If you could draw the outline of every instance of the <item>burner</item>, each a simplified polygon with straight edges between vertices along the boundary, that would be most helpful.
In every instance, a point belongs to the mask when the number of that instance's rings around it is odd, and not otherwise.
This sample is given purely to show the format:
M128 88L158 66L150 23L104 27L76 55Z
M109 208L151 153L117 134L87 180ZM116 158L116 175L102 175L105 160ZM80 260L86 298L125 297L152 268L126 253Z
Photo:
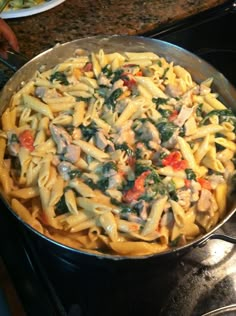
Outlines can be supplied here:
M183 263L183 277L178 279L179 281L175 288L170 292L169 297L161 311L159 316L198 316L215 309L234 303L236 298L236 286L235 282L236 278L236 259L234 246L230 245L231 251L219 263L209 267L204 265L204 261L200 263L192 262L192 269L185 268L190 262ZM219 245L219 243L216 247L225 248L224 244ZM209 245L209 249L213 246ZM214 256L212 256L213 260L214 262ZM205 260L208 261L209 257Z

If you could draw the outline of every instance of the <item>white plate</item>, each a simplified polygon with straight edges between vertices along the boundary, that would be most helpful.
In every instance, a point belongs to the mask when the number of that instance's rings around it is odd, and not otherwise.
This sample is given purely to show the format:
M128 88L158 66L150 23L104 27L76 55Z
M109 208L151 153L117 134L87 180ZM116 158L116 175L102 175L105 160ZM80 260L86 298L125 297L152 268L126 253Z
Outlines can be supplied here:
M15 18L24 17L37 14L45 11L49 10L65 1L66 0L50 0L46 2L27 9L11 10L3 11L0 15L0 17L4 19L8 19Z

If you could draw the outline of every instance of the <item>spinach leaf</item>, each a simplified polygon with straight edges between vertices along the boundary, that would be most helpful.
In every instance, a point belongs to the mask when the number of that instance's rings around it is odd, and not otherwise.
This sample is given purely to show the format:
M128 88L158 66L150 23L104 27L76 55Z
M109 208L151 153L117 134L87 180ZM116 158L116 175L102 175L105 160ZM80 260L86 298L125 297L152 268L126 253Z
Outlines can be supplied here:
M123 73L123 69L119 69L117 70L113 73L111 82L112 84L121 78L121 77Z
M117 88L119 89L114 90L109 97L105 100L105 104L107 105L108 109L114 109L115 103L116 105L116 100L122 95L123 91L121 88Z
M161 75L161 79L165 79L166 77L167 72L169 71L169 67L165 68L165 69L162 76Z
M162 143L168 141L173 135L177 127L171 122L165 121L160 121L160 122L156 124L156 126L159 132Z
M162 116L163 118L167 118L171 115L171 111L170 110L158 109L158 111Z
M230 110L226 109L222 110L213 110L206 114L205 116L200 123L200 125L204 125L207 120L212 116L216 115L220 117L235 117L234 113Z
M121 208L121 213L126 214L126 213L130 213L132 210L133 209L129 206L113 198L110 199L111 203L112 204L118 206Z
M73 179L81 176L82 174L81 170L77 169L73 169L75 170L71 170L68 174L71 180L72 179Z
M160 97L156 98L152 98L152 102L156 104L158 106L164 104L166 104L168 100L168 98L163 98Z
M111 67L112 66L108 64L106 65L102 68L102 73L106 75L108 78L111 77L112 73L113 74Z
M185 168L186 178L189 180L196 180L196 175L193 171L192 169L188 168L186 170Z
M92 137L95 135L98 130L98 129L95 123L93 121L91 124L87 126L81 125L80 128L82 133L85 140L87 141Z
M102 168L102 170L103 174L107 173L112 169L116 171L117 171L117 167L115 163L112 161L108 161L110 162L105 163Z
M104 98L105 98L107 94L109 89L107 88L109 87L102 86L101 85L97 91L100 96Z
M56 216L58 216L69 212L69 210L66 204L65 199L65 195L63 195L55 206L55 212Z
M62 72L56 71L58 72L56 72L51 75L49 80L52 82L55 80L60 82L60 83L65 85L69 85L69 81L67 79L66 75Z
M91 100L91 97L86 98L84 97L76 96L75 98L77 102L83 101L87 103Z
M196 114L199 118L199 115L201 118L202 114L202 111L203 103L200 104L199 103L196 109Z
M116 150L121 149L119 150L125 151L128 156L133 156L134 154L132 150L130 148L126 142L125 142L121 144L115 144L115 148Z
M171 181L167 183L166 188L169 196L171 200L178 201L178 196L177 196L175 183L174 183L172 179Z
M179 236L178 236L173 240L169 243L170 247L177 247L181 239L182 235L181 233Z
M96 184L92 179L88 178L84 180L84 183L88 185L91 189L97 189L97 185Z

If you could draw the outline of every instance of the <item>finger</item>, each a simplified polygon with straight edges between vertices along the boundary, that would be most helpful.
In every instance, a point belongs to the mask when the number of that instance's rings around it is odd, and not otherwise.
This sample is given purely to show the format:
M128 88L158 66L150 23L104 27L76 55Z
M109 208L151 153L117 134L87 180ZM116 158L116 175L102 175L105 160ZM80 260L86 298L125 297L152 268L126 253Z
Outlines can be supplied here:
M6 39L9 44L14 50L19 51L19 45L16 37L14 33L10 27L4 20L0 19L0 28L1 36L5 39Z

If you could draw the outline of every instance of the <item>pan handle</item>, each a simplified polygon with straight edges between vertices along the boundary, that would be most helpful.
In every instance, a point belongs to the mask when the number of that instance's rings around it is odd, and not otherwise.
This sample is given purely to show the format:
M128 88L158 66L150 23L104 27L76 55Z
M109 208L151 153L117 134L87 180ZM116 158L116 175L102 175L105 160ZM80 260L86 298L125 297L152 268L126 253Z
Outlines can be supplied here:
M235 244L236 244L236 237L232 237L224 234L211 234L213 235L209 236L209 239L218 239L228 242Z
M15 72L19 69L26 63L29 61L27 57L26 58L23 54L10 50L12 51L7 51L8 56L7 59L5 59L0 56L0 62L4 64L6 66L11 70Z

